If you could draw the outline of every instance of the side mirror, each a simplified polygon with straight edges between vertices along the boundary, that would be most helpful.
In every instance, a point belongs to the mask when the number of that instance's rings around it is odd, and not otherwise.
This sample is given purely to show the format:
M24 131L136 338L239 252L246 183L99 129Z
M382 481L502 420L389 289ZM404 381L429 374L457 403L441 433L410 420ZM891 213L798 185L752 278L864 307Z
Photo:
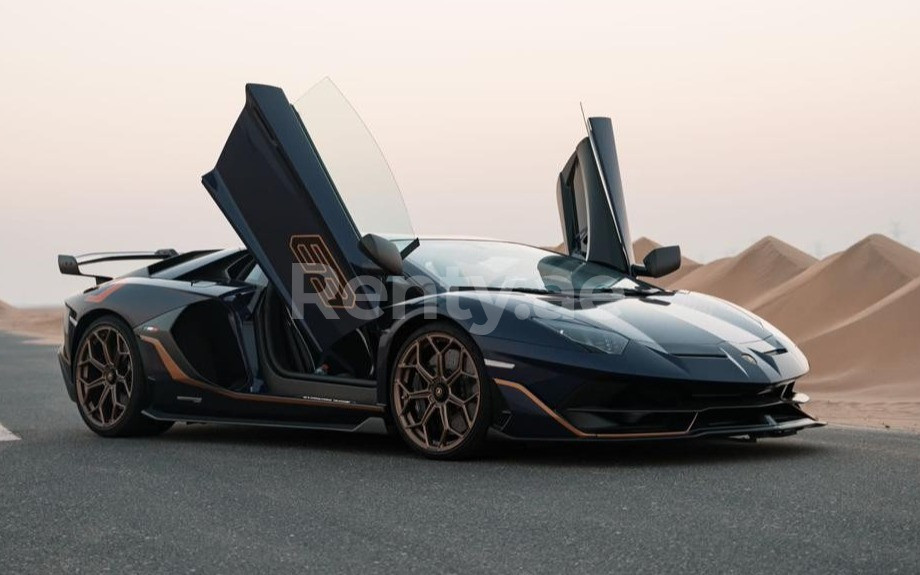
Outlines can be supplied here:
M645 276L654 278L658 278L672 273L680 268L681 264L681 252L679 246L663 246L652 250L644 257L642 266L633 265L633 273L638 276Z
M398 276L403 276L403 261L399 250L393 242L375 234L366 234L359 242L359 246L362 252L366 255L378 266L389 275Z

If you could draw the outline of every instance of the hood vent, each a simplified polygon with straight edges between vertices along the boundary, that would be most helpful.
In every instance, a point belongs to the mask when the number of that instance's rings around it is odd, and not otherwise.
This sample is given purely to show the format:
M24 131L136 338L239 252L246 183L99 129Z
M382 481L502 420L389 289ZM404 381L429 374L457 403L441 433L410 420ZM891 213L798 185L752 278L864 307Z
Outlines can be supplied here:
M787 353L787 350L784 348L776 348L765 352L761 352L762 355L772 356L779 355Z
M726 359L726 356L722 353L672 353L671 355L675 357L684 358L703 359L707 358L716 359Z

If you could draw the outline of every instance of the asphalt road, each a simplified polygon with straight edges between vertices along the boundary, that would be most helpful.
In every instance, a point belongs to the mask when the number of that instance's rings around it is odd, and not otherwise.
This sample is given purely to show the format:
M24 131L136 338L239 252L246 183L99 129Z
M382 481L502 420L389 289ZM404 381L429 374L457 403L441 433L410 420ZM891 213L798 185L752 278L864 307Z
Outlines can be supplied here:
M158 439L100 439L85 428L63 388L52 348L24 344L17 337L0 334L0 424L22 439L0 442L0 573L370 573L696 573L920 573L920 436L888 432L826 428L756 444L716 441L599 445L547 445L493 444L482 460L458 463L431 462L409 454L397 440L381 435L353 435L224 426L178 426Z

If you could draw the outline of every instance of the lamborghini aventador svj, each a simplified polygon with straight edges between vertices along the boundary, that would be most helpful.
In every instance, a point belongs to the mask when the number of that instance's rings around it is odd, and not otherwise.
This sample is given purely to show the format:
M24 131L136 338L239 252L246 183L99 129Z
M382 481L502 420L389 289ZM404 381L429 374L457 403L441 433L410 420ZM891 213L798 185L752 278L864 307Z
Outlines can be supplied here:
M61 273L94 277L97 285L66 301L65 341L58 354L66 388L88 427L103 437L162 433L176 422L216 422L356 431L383 424L419 453L438 459L472 455L490 435L527 440L636 440L712 436L745 437L783 436L821 424L800 409L807 397L794 390L795 381L809 370L805 357L791 341L767 322L732 304L705 295L660 289L639 278L662 276L679 268L680 249L663 246L635 262L610 119L588 118L586 134L564 164L556 185L564 254L510 242L417 237L394 179L370 132L328 79L292 104L280 88L247 84L245 104L213 169L202 178L205 188L239 235L246 249L109 253L58 257ZM114 279L84 272L88 263L150 259L150 265Z

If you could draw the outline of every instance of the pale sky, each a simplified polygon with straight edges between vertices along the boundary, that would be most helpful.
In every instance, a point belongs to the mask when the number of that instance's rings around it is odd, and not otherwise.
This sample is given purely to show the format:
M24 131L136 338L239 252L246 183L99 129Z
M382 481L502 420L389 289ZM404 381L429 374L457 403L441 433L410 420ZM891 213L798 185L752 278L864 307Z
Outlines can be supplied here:
M583 101L589 114L613 117L633 235L682 245L685 254L705 261L733 253L769 233L821 256L843 248L872 232L898 233L902 241L920 248L920 3L912 0L712 1L405 2L204 2L174 1L48 2L32 0L0 3L0 299L18 305L52 304L89 285L89 280L58 276L55 254L106 250L240 246L199 181L212 167L243 103L245 82L277 84L293 99L327 75L333 79L362 115L390 161L418 233L504 237L545 246L562 241L555 197L555 178L584 131L578 104Z

